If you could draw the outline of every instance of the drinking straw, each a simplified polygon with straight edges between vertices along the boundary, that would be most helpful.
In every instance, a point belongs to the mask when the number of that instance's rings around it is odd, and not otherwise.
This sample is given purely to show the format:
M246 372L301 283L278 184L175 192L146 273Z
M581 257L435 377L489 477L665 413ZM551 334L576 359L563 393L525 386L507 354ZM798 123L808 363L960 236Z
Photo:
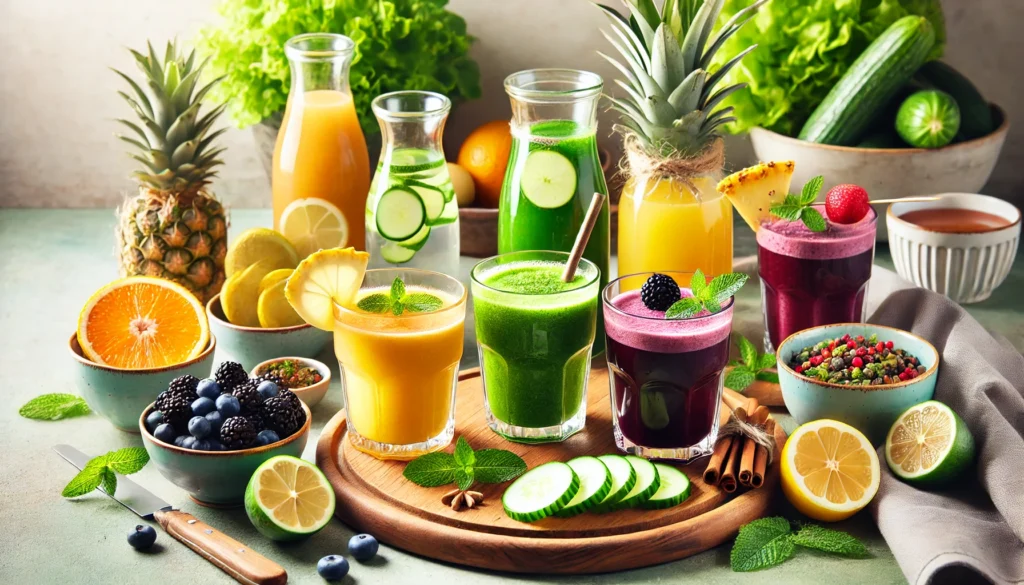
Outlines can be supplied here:
M874 204L912 202L924 202L937 201L943 198L940 196L910 196L912 197L885 199L872 200L868 203Z
M606 196L601 193L594 193L591 203L577 237L562 275L563 282L570 283L574 278L578 265L600 213Z

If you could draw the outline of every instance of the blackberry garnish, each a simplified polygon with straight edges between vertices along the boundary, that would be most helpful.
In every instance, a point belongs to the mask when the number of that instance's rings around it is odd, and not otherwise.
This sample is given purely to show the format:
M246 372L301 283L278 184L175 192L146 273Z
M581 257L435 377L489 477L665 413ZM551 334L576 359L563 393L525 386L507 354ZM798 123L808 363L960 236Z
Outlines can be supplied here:
M220 431L220 437L222 444L230 450L244 449L252 445L255 441L257 432L253 427L249 420L243 417L233 417L226 420L223 424Z
M235 387L232 393L239 400L241 407L241 414L244 415L259 413L263 400L257 389L259 383L255 380L249 380Z
M233 391L236 387L249 381L248 374L240 363L230 361L221 363L214 376L216 380L220 385L223 392L228 393Z
M674 303L680 300L681 296L681 292L677 283L669 276L662 274L654 274L643 285L641 291L641 299L644 305L650 310L663 312L668 310Z
M264 401L262 410L264 419L269 429L275 431L281 438L288 437L300 429L304 422L305 415L301 408L295 408L288 398L277 396Z

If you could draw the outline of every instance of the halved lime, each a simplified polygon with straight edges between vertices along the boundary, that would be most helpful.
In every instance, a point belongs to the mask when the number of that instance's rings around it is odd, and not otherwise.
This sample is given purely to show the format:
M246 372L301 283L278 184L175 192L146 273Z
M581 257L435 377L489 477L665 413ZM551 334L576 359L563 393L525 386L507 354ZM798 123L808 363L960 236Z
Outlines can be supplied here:
M975 457L975 444L972 434L962 419L951 409L943 403L932 400L913 406L902 414L892 426L887 436L885 446L885 456L888 466L895 475L906 482L932 485L945 483L959 476L971 465Z
M273 540L285 541L305 538L319 531L328 524L335 510L335 494L326 477L315 465L295 457L282 455L273 457L259 466L249 481L244 498L246 512L254 527L265 536Z
M577 175L576 170L571 161L563 155L557 152L545 150L536 150L529 153L525 162L521 178L521 189L528 200L538 207L551 209L561 207L571 201L575 196L577 184Z

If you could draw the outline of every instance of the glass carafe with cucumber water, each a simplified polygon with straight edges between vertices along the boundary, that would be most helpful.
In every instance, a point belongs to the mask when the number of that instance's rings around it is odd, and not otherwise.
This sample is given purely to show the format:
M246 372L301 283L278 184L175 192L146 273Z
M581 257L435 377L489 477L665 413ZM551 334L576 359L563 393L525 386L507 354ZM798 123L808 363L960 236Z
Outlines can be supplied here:
M437 93L421 91L401 91L380 95L372 101L372 109L380 124L383 140L382 152L371 186L366 208L366 250L371 253L370 266L374 268L397 266L429 270L457 276L459 252L458 208L442 148L442 134L451 105L447 97Z
M596 140L596 109L603 86L602 77L590 72L566 69L536 69L518 72L507 77L504 84L512 105L511 130L513 142L499 203L498 253L537 250L570 252L595 192L607 193L607 186L600 164ZM610 253L609 209L606 201L583 255L600 269L600 288L608 282ZM603 317L598 313L598 328L593 353L603 352Z

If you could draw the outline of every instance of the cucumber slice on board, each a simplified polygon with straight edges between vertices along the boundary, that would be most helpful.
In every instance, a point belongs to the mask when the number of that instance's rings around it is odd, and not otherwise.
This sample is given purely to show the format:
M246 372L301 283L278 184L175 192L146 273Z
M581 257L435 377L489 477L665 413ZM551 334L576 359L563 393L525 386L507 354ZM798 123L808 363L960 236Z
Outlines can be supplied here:
M557 516L566 518L580 514L591 508L604 499L611 489L612 483L612 478L607 468L598 458L589 456L581 456L566 462L580 479L581 486L572 500L568 502L564 508L556 512Z
M416 251L420 250L425 244L431 231L431 227L425 224L417 233L410 238L397 243L401 247Z
M561 207L571 202L576 193L577 183L577 172L571 161L560 153L546 150L535 150L527 156L521 177L521 189L526 198L538 207L552 209Z
M647 500L638 506L645 509L662 509L675 506L683 502L689 497L691 490L691 484L689 478L682 472L674 467L656 462L654 466L659 474L660 482L658 490Z
M611 511L613 505L617 503L629 493L637 481L637 473L626 458L618 455L603 455L598 458L607 468L612 478L612 485L608 494L594 509L599 512Z
M624 456L637 474L637 480L630 492L614 505L614 509L624 509L638 506L650 499L660 486L660 479L658 471L654 464L642 458L630 455Z
M530 470L516 480L506 489L502 499L503 506L507 515L514 520L522 522L533 522L554 514L574 498L580 487L580 479L568 464L560 462L549 462Z
M375 220L378 232L385 238L392 241L400 241L405 240L417 234L425 222L427 211L421 198L417 193L411 190L399 187L393 187L381 195L377 203L375 214Z
M387 242L380 247L381 257L388 262L394 264L402 264L411 260L416 255L416 250L411 249L404 247L397 243L393 242Z
M407 181L404 186L416 193L421 199L426 212L426 219L428 223L437 220L443 213L446 202L443 194L440 189L418 181Z

